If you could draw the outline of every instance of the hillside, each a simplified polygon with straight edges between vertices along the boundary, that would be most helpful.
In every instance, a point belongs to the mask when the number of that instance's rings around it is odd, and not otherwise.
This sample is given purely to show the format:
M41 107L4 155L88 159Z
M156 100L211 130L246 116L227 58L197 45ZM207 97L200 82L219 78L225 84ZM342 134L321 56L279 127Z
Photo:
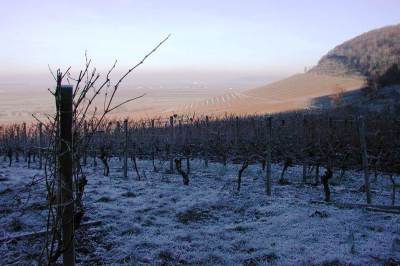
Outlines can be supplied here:
M306 73L292 76L286 79L240 93L236 92L213 97L205 100L182 105L177 108L168 109L166 113L195 113L221 115L228 113L233 113L241 115L282 112L305 108L309 107L313 99L323 96L356 90L361 88L365 80L358 76L346 77L332 76Z
M368 76L373 75L381 75L387 71L393 64L399 64L400 52L400 24L396 25L390 26L370 31L343 43L332 50L326 55L322 57L317 66L310 70L310 73L332 75L338 76L357 75Z
M305 108L309 108L316 99L340 93L346 93L365 87L365 80L375 77L379 84L386 85L397 84L400 59L400 24L378 29L362 34L337 46L320 59L319 64L306 73L295 75L280 81L257 88L252 89L239 93L227 94L169 109L165 112L216 114L232 113L241 114L270 113L288 111Z
M307 73L305 74L298 74L277 82L261 87L253 89L247 91L246 94L256 97L269 98L278 101L301 100L305 100L323 95L335 94L343 91L347 91L356 89L363 85L364 80L356 76L342 77Z

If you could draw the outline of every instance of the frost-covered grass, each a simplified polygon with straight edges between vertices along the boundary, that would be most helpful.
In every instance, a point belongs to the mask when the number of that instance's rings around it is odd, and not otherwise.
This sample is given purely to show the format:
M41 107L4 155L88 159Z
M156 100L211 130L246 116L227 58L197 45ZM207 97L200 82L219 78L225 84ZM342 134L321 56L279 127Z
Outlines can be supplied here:
M155 174L150 161L139 161L140 172L145 171L146 179L138 181L132 168L127 179L122 177L121 165L118 160L112 160L111 175L104 178L100 164L97 168L87 167L88 181L85 198L86 220L103 220L102 226L88 228L79 233L77 259L80 264L91 265L95 264L156 265L374 265L382 265L386 262L400 261L400 215L367 211L363 209L341 209L330 205L313 204L309 201L323 199L322 186L301 185L301 167L289 168L286 177L291 181L290 185L280 186L273 182L273 197L267 197L264 192L263 173L259 165L254 165L245 170L240 194L236 192L236 178L239 165L229 165L225 168L219 164L210 164L208 169L198 160L193 160L189 186L183 186L181 176L166 174L166 168ZM46 216L44 186L36 186L27 199L28 192L20 193L23 184L31 182L33 176L42 174L38 169L27 169L23 163L10 168L0 161L0 237L43 229ZM34 260L40 250L40 239L0 243L0 264L35 264ZM349 172L341 183L332 187L332 200L341 202L364 203L366 198L359 189L363 181L361 173ZM390 204L390 184L387 177L380 176L372 185L373 199L376 204ZM281 166L273 165L274 182L279 177Z

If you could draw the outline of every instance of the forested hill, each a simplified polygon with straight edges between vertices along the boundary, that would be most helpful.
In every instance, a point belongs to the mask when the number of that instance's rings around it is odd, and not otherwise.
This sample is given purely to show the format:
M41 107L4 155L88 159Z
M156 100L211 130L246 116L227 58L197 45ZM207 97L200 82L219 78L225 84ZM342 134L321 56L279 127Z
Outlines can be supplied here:
M399 64L400 60L400 24L389 26L371 31L358 36L336 47L321 58L317 66L316 66L309 71L310 73L331 75L340 76L358 75L368 77L372 75L381 75L395 64Z

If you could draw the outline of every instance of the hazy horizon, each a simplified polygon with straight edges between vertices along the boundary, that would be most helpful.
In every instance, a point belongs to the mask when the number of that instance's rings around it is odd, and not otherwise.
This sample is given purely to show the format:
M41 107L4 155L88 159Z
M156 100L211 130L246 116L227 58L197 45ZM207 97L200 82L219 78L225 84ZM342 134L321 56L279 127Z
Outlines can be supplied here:
M231 80L235 77L270 76L277 78L303 71L304 67L315 65L320 57L341 42L367 31L384 26L397 23L400 6L396 0L338 1L329 1L317 2L308 0L300 1L248 1L245 6L241 1L167 1L133 1L123 0L113 1L111 6L109 1L4 1L0 13L0 30L5 41L0 44L0 84L15 82L15 79L46 83L51 82L51 77L47 69L48 63L51 67L65 69L70 65L75 72L83 67L85 49L98 69L106 70L118 58L118 71L122 72L135 63L157 43L167 35L172 34L170 40L155 54L146 63L138 72L144 82L158 80L167 79L171 82L185 80L195 81L209 76L211 80L222 82Z
M260 1L200 1L131 1L127 0L105 1L49 1L19 1L3 1L0 13L0 30L4 41L0 43L0 97L2 101L0 108L0 121L18 121L32 119L31 114L54 113L54 103L47 90L56 84L47 68L66 70L71 65L71 72L75 77L85 64L85 51L98 71L104 75L117 59L118 64L111 78L114 82L130 67L138 62L165 37L172 34L167 42L121 84L116 101L121 101L147 92L147 96L121 109L121 114L151 116L162 112L170 114L176 110L191 111L199 110L208 111L244 110L249 113L258 110L283 110L304 105L304 100L325 93L330 93L332 89L309 91L310 87L324 81L336 88L341 81L314 80L300 79L303 92L295 102L285 90L290 90L292 85L284 85L281 96L267 97L250 96L242 92L291 76L317 64L320 57L339 44L367 31L397 23L400 6L395 0L317 1L306 0ZM346 83L352 90L358 81Z

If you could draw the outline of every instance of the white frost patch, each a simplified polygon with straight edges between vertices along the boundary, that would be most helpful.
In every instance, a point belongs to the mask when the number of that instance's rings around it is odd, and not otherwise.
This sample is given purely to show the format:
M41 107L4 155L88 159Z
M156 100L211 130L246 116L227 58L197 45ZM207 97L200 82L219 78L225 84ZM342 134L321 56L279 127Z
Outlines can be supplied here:
M269 198L264 193L263 172L258 165L251 166L244 173L241 193L235 192L238 165L229 165L225 168L219 164L211 164L207 170L199 160L192 161L192 169L189 186L184 187L180 176L153 172L151 161L138 161L138 167L146 173L147 179L138 181L132 171L127 179L122 177L121 164L118 160L111 160L111 177L103 177L100 162L97 168L86 167L89 182L86 189L85 199L87 220L103 220L102 226L88 230L93 249L89 255L78 254L78 261L83 264L161 265L269 265L321 265L325 263L362 265L381 265L390 259L400 261L400 252L396 245L400 235L400 215L370 212L359 209L340 209L333 206L311 204L310 200L323 200L322 187L305 186L301 184L301 167L290 168L286 176L293 184L286 186L273 185L273 196ZM43 229L46 210L30 210L20 211L21 206L14 208L14 197L22 185L28 183L35 174L42 174L39 170L27 169L22 163L17 167L8 168L5 162L0 162L0 209L9 211L0 213L0 237L16 234L14 220L19 219L21 223L20 233ZM364 201L364 195L357 190L362 183L362 173L350 172L340 185L332 186L332 197L335 201L356 203ZM0 264L28 264L34 262L27 252L33 247L21 240L17 243L0 243ZM390 203L390 187L385 177L380 176L372 186L375 203L386 204ZM45 190L39 189L32 194L29 204L45 202ZM273 165L274 181L279 177L281 166Z

